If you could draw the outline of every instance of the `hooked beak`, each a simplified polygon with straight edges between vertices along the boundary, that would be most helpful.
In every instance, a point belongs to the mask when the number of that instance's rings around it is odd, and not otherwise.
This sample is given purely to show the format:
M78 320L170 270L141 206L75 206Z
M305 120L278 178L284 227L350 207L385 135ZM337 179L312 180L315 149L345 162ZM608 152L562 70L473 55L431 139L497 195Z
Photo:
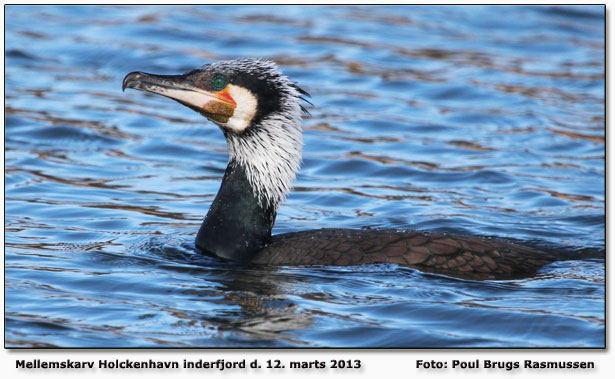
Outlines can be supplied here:
M158 75L141 72L131 72L124 78L122 86L122 91L129 88L155 93L175 100L201 114L214 122L225 123L233 116L236 105L234 101L224 91L212 92L204 90L196 86L187 74L181 75Z

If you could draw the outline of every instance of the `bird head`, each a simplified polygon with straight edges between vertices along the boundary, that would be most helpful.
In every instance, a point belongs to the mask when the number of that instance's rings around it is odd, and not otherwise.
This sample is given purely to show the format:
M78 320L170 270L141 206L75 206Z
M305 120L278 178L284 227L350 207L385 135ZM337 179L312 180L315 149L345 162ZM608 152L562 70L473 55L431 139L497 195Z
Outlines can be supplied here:
M281 73L273 62L261 59L239 59L208 64L181 75L160 75L141 72L130 72L124 79L122 89L129 88L155 93L173 99L204 116L216 124L225 132L242 134L252 126L257 126L268 117L284 111L284 106L289 97L298 99L303 95L310 96Z

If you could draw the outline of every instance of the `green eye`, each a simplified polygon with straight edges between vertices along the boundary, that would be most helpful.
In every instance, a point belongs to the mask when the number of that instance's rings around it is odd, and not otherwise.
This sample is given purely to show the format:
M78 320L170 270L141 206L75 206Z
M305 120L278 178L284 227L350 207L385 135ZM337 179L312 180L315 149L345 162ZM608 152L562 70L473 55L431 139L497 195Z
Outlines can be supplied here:
M213 80L213 85L216 90L221 90L225 88L227 83L225 78L221 76L215 76Z

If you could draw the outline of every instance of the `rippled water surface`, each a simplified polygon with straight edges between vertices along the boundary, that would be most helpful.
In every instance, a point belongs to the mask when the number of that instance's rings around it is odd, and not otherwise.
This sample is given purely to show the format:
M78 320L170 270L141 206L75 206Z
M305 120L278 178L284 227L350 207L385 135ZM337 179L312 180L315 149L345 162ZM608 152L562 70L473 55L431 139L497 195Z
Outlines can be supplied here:
M599 258L605 247L604 8L600 6L566 7L457 6L375 7L162 7L6 6L5 61L5 232L6 346L42 346L317 347L423 347L604 346L604 261ZM533 278L475 281L425 273L393 264L350 267L244 267L197 254L193 238L214 196L227 163L226 143L218 128L194 112L168 99L134 91L121 92L123 75L136 70L166 74L182 73L214 60L254 56L272 58L312 96L311 116L305 120L304 162L294 188L280 208L274 233L326 227L379 227L428 230L499 237L552 249L578 251L585 259L549 264Z

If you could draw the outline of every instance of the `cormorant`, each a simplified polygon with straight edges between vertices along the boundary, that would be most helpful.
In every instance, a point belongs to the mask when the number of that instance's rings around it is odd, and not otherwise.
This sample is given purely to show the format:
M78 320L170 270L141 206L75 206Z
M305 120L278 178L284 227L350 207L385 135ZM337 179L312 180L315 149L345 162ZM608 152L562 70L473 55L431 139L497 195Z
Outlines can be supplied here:
M306 111L301 102L309 95L280 71L274 62L263 59L239 59L208 64L182 75L157 75L140 72L129 73L124 79L122 89L129 88L151 92L171 98L199 113L217 125L225 136L229 151L229 161L219 190L198 232L195 243L202 252L227 260L248 263L279 265L354 265L374 263L390 263L462 276L478 274L503 276L534 273L541 266L559 259L556 255L502 240L416 231L405 231L386 229L325 229L301 231L272 236L271 232L279 205L289 190L300 167L302 147L302 113Z

